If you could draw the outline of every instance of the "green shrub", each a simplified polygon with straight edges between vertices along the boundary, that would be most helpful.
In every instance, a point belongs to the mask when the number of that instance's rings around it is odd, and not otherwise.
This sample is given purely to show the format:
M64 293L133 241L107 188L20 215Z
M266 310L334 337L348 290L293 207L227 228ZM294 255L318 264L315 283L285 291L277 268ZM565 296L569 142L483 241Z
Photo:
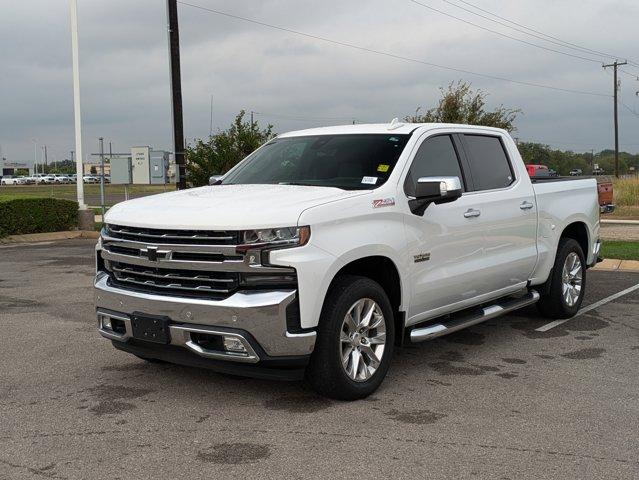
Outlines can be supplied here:
M0 201L0 237L11 235L70 230L78 226L78 203L73 201L49 198L24 198Z

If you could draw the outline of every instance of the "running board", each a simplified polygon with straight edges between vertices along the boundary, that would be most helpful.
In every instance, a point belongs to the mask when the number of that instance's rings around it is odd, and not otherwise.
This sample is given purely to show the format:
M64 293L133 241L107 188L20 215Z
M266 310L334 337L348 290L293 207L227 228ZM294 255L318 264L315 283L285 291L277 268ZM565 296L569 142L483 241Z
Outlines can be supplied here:
M481 312L456 318L452 318L444 322L430 325L420 328L413 329L410 333L410 340L414 343L432 339L458 331L463 329L483 322L535 303L539 300L540 296L538 292L534 290L530 290L526 295L497 304L482 308Z

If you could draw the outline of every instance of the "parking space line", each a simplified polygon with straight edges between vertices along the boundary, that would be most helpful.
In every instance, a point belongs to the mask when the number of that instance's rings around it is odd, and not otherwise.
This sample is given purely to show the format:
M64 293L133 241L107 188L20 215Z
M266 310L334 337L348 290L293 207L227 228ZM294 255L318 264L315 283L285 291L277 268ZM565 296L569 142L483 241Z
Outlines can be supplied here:
M541 332L545 332L570 320L578 316L600 307L601 306L632 292L639 289L639 284L635 285L587 306L580 309L574 317L568 319L558 320L553 321L538 328L534 331Z

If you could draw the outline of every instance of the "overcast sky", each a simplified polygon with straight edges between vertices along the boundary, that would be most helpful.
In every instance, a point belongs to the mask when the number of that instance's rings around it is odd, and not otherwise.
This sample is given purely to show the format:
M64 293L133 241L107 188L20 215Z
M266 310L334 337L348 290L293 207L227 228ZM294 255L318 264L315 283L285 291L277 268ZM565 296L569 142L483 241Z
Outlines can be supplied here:
M612 98L561 92L489 79L368 53L229 18L179 4L185 129L187 140L208 135L210 98L213 94L213 129L225 128L240 109L259 112L258 121L273 123L277 132L352 121L385 122L435 104L439 96L438 88L461 78L490 93L489 105L522 108L515 136L578 151L607 148L613 144ZM468 25L405 0L263 0L190 0L191 3L331 39L419 60L500 77L570 89L612 95L612 76L598 64L535 48ZM127 151L135 144L170 149L170 109L165 0L79 0L81 86L85 152L96 152L99 135L112 142L116 151ZM33 162L35 141L48 145L49 160L66 158L74 147L69 7L66 0L0 0L0 148L9 161ZM638 2L634 0L521 0L509 2L494 0L467 0L472 4L568 42L639 62ZM419 0L425 4L492 29L532 42L578 55L585 55L505 28L456 8L451 2L473 9L459 0ZM623 150L639 152L639 117L620 105L620 142ZM621 73L621 101L639 113L639 80ZM639 75L639 67L629 66L623 70Z

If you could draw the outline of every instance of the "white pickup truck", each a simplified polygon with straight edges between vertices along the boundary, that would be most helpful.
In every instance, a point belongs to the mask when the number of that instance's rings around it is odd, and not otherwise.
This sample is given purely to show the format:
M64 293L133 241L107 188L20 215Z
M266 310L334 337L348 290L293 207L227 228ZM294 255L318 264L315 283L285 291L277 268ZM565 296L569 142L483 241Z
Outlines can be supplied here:
M336 399L355 399L367 396L379 386L388 371L394 349L403 343L429 340L534 303L544 317L569 318L579 310L586 283L586 269L597 262L599 250L599 210L595 179L530 179L513 140L506 131L494 128L441 124L403 124L394 120L391 124L337 126L282 134L265 144L210 186L121 202L108 211L97 249L95 299L99 332L117 348L150 361L164 361L211 368L222 372L266 378L307 379L318 392Z

